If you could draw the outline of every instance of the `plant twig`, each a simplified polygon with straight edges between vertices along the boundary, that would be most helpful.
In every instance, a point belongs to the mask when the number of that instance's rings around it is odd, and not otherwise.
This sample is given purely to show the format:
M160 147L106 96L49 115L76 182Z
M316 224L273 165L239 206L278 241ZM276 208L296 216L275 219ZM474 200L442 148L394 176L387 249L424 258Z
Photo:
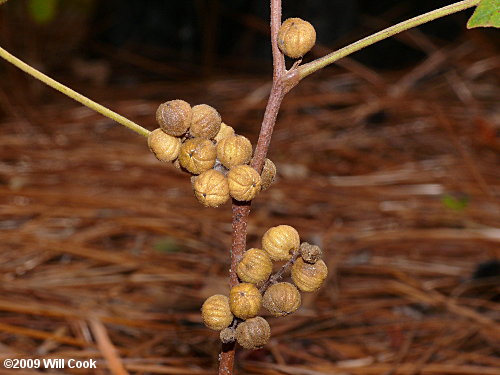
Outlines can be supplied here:
M266 108L259 136L252 161L251 166L260 173L262 170L269 146L274 127L281 103L286 93L299 82L295 69L287 72L285 66L285 59L278 47L277 40L278 31L281 24L281 0L271 0L271 40L273 59L273 82L270 94ZM232 212L233 210L232 229L233 227L231 254L230 285L231 287L238 284L236 272L236 265L241 258L246 247L247 223L251 202L240 203L233 200ZM234 358L235 350L235 343L223 345L220 357L219 375L228 375L233 373Z
M135 132L146 137L149 135L150 131L142 127L134 122L103 106L97 103L75 91L53 79L32 67L0 47L0 56L28 74L67 96L77 101L87 107L125 126Z
M279 110L284 97L299 81L298 71L295 67L289 71L285 70L284 57L278 47L277 40L277 36L281 21L281 1L275 0L271 0L271 39L273 47L273 60L274 64L273 81L271 91L265 111L263 120L259 136L252 161L251 166L260 173L262 170L269 146Z
M295 251L290 259L283 265L279 271L269 277L269 278L259 289L262 295L270 286L274 284L282 277L285 272L287 272L297 259L300 256L301 252L300 248Z
M331 53L323 57L298 67L300 80L311 74L344 57L382 40L404 31L439 18L476 6L481 0L465 0L434 10L399 23L369 36Z
M280 26L281 26L282 8L281 0L271 0L270 28L271 32L271 42L273 61L273 83L277 82L286 69L285 66L285 59L278 46L277 40Z

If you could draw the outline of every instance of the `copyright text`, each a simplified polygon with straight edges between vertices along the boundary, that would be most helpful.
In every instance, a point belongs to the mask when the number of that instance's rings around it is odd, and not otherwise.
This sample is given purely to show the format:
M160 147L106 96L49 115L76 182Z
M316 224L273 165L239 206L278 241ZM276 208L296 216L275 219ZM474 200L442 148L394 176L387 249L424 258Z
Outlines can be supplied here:
M76 359L56 358L34 359L26 358L14 359L3 359L3 367L7 369L37 369L41 368L50 369L76 368L89 369L97 369L96 360L91 359L85 360Z

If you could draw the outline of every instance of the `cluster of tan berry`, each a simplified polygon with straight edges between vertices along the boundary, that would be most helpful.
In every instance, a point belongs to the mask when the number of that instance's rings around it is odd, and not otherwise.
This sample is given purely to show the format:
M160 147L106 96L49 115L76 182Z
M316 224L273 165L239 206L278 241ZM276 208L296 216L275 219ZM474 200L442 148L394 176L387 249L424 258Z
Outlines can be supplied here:
M328 272L325 262L321 259L322 253L321 249L317 246L306 243L300 243L299 235L295 228L287 225L280 225L271 228L265 233L262 239L262 249L254 248L247 250L238 264L236 272L241 282L230 290L229 297L219 294L209 297L204 303L201 310L203 322L208 328L220 331L221 342L226 343L236 340L242 347L249 349L256 349L261 347L269 341L270 335L270 326L263 317L257 316L262 306L273 316L282 317L294 312L301 306L301 295L299 291L306 292L316 291L326 279ZM283 274L276 274L272 277L273 261L289 261L285 266L293 263L291 270L291 278L293 283L276 281Z
M220 114L211 106L204 104L192 106L183 100L171 100L160 105L155 116L160 127L148 135L148 144L150 149L160 161L171 162L176 166L192 174L192 184L196 198L206 207L216 207L224 203L231 197L239 201L250 201L261 191L267 189L275 179L276 171L274 163L267 159L260 175L248 164L251 160L253 151L251 143L246 137L236 134L233 128L223 123Z

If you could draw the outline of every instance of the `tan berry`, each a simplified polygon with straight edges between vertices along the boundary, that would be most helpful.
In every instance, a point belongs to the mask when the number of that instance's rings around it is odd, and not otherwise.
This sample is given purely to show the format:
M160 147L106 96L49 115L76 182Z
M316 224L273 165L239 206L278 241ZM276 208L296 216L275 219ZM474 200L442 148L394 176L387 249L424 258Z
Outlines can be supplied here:
M192 110L190 104L182 100L172 100L164 103L159 106L156 113L156 119L162 130L168 134L174 136L180 136L186 133L190 126L192 118Z
M222 343L227 343L234 342L236 339L236 330L233 328L230 327L222 329L219 336Z
M232 288L229 295L229 304L232 312L237 318L246 319L256 316L261 306L262 297L259 291L255 285L250 283L240 283Z
M190 129L190 134L194 137L200 137L210 139L214 138L218 133L220 129L221 125L221 117L219 113L212 107L208 105L204 104L193 106L192 111L192 117Z
M270 327L267 321L263 318L259 316L245 321L239 324L236 329L236 339L239 344L244 348L253 350L261 347L268 343L271 334Z
M235 135L235 133L234 129L230 126L222 122L221 125L220 129L216 136L215 135L214 140L217 144L218 143L223 139Z
M272 271L272 262L268 254L264 250L253 248L246 251L243 255L243 259L238 263L236 271L239 278L244 282L257 284L268 279Z
M165 133L162 129L158 128L151 132L148 136L148 145L150 149L154 154L157 159L164 162L170 162L178 158L181 146L181 141L177 138Z
M261 190L264 191L268 189L274 182L276 177L276 167L275 165L271 160L266 158L264 164L263 169L261 175Z
M205 325L209 328L215 330L221 330L229 326L233 322L234 317L230 310L228 297L223 295L218 294L210 297L204 302L201 309L202 315L202 319Z
M287 260L291 258L293 252L299 248L300 244L300 240L298 232L292 227L288 225L279 225L271 228L265 233L262 239L262 248L270 255L271 259L276 261L281 260Z
M282 23L278 33L278 45L281 51L287 56L291 58L297 58L301 57L309 51L314 46L316 39L316 33L314 27L308 22L299 18L290 18Z
M301 291L306 292L312 292L320 288L326 278L328 274L327 267L323 260L319 260L313 264L306 263L302 258L298 258L292 267L291 274L292 279L295 284Z
M270 286L266 291L263 297L263 307L267 309L273 316L284 316L294 312L301 306L301 296L299 291L292 283L282 282Z
M200 203L207 207L217 207L220 205L225 203L229 198L229 189L226 177L220 172L210 169L197 176L192 183L196 198L197 198Z
M216 159L216 149L214 145L210 140L202 138L194 138L186 140L182 145L179 156L179 161L182 167L194 174L199 174L210 169L214 166Z
M223 165L229 169L235 166L243 164L247 164L250 160L252 155L252 146L250 142L246 137L239 135L233 135L235 136L230 136L223 139L217 144L217 158Z
M300 250L302 259L306 262L312 264L316 263L317 261L321 259L322 255L322 251L320 247L315 245L312 245L306 242L303 242L300 246Z
M239 201L250 201L255 197L260 190L261 186L261 179L258 173L251 167L247 165L239 165L230 169L227 176L229 185L230 196Z

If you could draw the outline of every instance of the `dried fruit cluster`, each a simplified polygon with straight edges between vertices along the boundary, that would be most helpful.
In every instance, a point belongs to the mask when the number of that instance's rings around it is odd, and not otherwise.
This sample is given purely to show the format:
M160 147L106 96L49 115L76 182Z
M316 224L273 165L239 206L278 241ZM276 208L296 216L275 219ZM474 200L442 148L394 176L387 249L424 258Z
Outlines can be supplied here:
M319 247L305 242L301 244L299 235L295 228L288 225L280 225L271 228L265 233L262 239L262 249L252 248L246 251L243 255L237 266L236 272L241 282L230 290L228 297L223 295L215 295L208 298L201 308L203 321L208 328L221 331L220 336L222 342L227 343L235 340L243 347L249 349L256 349L266 344L270 337L270 326L264 318L257 315L263 306L272 316L279 317L288 315L296 311L301 305L301 292L311 292L316 290L322 285L328 274L327 266L321 258L323 253ZM273 261L286 260L287 262L280 270L273 275ZM277 282L291 266L291 282Z
M251 161L253 150L250 141L243 136L235 134L234 129L222 122L220 114L211 106L204 104L192 106L183 100L171 100L160 105L156 114L156 119L161 127L151 132L148 138L149 147L159 161L172 162L175 166L193 174L192 183L195 196L206 207L216 207L225 203L231 197L239 201L250 201L261 191L267 189L272 183L276 175L276 168L270 160L266 159L263 171L260 175L247 164Z

